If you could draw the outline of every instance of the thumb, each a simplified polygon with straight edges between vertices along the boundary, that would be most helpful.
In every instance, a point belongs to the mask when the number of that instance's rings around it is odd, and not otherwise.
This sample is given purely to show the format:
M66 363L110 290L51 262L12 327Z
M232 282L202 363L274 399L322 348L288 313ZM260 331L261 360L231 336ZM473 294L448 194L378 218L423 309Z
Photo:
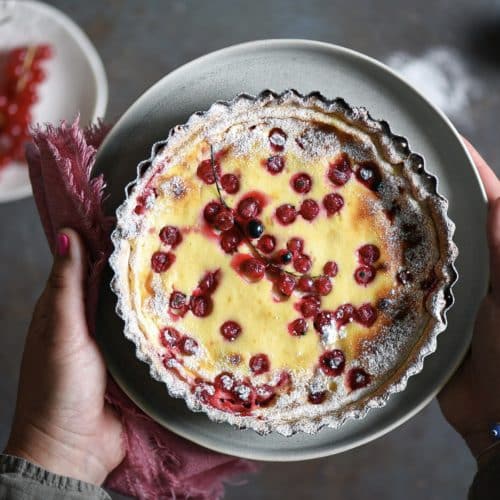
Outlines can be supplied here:
M490 257L490 271L492 292L494 297L500 302L500 197L490 204L488 219L488 237Z
M66 336L86 325L85 314L85 295L84 291L86 254L81 241L77 233L70 229L62 229L57 234L54 252L54 263L44 293L47 305L49 306L53 332L56 336L61 331Z

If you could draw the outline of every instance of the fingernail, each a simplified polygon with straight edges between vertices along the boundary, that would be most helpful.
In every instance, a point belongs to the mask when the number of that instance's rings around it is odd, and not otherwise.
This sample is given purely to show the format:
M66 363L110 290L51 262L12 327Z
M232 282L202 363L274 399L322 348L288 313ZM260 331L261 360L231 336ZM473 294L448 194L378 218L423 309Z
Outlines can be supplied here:
M69 238L66 234L62 233L57 234L56 248L56 252L58 256L63 257L67 256L69 252L70 242Z

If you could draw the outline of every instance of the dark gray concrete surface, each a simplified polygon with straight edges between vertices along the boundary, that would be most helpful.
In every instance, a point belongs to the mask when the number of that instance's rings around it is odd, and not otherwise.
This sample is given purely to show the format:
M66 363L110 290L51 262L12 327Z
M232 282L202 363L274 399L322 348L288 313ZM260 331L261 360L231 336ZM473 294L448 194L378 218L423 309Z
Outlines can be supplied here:
M399 49L418 56L436 45L455 48L469 64L475 77L482 82L484 92L458 121L461 132L469 136L499 173L500 169L497 119L500 114L500 2L492 0L386 1L362 0L319 0L285 1L255 0L246 2L225 0L191 1L87 0L83 1L55 0L50 2L70 15L87 33L103 58L110 84L109 120L115 120L149 86L176 67L204 53L239 42L262 38L310 38L341 44L383 60ZM434 403L405 425L373 443L338 456L314 461L285 464L266 464L259 475L249 479L245 486L229 486L226 499L322 499L451 500L464 498L474 471L474 463L460 438L444 422L437 405ZM50 263L49 254L32 198L0 205L0 329L2 341L0 352L0 444L5 443L13 411L18 370L24 337L34 302L43 285Z

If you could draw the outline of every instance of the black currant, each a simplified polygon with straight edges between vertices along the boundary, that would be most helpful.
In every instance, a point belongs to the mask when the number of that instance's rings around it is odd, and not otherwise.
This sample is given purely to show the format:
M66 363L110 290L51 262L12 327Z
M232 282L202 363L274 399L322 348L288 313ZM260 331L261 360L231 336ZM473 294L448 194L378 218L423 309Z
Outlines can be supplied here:
M249 221L247 225L247 229L248 233L251 238L258 238L262 235L264 231L264 227L262 223L258 220L257 219L253 219Z
M287 264L291 262L293 257L291 252L285 252L287 253L283 253L280 258L282 263Z

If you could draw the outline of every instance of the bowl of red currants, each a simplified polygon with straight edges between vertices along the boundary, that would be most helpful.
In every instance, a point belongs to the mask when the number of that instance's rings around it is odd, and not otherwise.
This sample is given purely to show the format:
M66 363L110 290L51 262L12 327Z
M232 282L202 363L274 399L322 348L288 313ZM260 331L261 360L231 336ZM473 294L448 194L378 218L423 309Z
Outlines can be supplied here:
M16 2L7 2L0 3L0 203L21 198L32 194L24 154L26 142L30 141L30 129L37 124L48 123L57 123L62 120L73 121L78 115L83 126L105 115L108 93L106 75L101 61L94 47L80 28L64 14L51 6L32 1Z

